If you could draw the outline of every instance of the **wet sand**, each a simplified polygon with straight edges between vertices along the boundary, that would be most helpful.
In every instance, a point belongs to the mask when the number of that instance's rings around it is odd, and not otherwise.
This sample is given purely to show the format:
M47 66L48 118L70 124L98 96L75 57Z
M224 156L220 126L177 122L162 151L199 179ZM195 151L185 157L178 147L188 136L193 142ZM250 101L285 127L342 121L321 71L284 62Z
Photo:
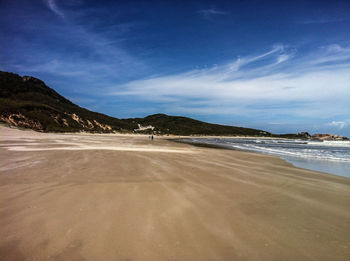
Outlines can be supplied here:
M190 145L177 143L156 137L153 142L146 136L69 134L45 134L0 127L0 260L96 260L147 261L168 260L173 261L270 260L328 260L333 261L350 260L350 179L297 168L276 157L231 150L195 147Z

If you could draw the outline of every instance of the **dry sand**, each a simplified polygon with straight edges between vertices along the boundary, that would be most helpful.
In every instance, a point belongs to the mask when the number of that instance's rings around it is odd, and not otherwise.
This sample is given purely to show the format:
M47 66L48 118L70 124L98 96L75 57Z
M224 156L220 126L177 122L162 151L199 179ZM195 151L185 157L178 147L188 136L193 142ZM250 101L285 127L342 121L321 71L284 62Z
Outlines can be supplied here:
M334 176L297 168L276 157L221 149L201 148L172 142L158 137L152 142L145 136L43 134L0 127L0 260L59 260L154 261L161 260L178 261L261 260L277 261L326 260L333 261L350 260L350 179Z

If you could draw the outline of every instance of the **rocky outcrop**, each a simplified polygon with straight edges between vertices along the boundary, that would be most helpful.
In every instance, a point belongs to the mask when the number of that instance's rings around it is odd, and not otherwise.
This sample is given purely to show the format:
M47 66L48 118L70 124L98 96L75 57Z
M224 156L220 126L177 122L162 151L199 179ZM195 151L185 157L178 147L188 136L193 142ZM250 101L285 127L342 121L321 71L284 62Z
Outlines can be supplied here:
M311 139L316 140L320 140L335 141L350 140L347 137L333 134L313 134L311 137Z
M64 125L68 127L69 125L67 121L68 120L63 118L62 121Z
M106 124L102 124L95 120L92 121L99 127L105 131L111 131L112 129L112 127Z
M23 83L24 82L32 81L33 83L45 85L45 83L39 79L36 78L31 76L23 76L22 79Z
M311 137L311 135L307 132L301 132L296 135L300 136L302 138L306 139L310 139Z
M92 122L88 120L86 120L87 123L89 128L92 129L94 128L94 126Z
M98 130L102 129L104 131L112 131L112 127L106 124L102 124L95 120L89 121L91 120L85 119L84 119L76 114L74 112L71 116L74 121L75 121L85 129L94 130L98 131Z
M85 121L76 114L74 112L71 116L74 121L75 121L84 128L91 128L85 125ZM87 121L86 124L88 124Z
M30 128L31 129L40 131L43 130L43 127L41 123L37 121L29 119L20 113L14 113L10 114L6 114L0 115L0 121L5 122L11 125L18 127Z

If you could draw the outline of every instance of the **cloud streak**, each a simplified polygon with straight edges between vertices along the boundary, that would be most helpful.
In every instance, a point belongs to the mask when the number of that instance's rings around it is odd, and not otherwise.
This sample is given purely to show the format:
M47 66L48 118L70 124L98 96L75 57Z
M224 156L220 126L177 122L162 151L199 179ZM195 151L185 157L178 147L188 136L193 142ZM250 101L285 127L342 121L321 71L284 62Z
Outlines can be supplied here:
M166 103L173 113L181 113L185 112L206 115L210 114L217 115L227 114L234 115L252 115L272 118L278 115L288 115L292 117L312 118L343 117L350 112L350 47L340 47L328 46L302 57L298 57L295 50L290 50L282 45L276 45L270 50L264 53L239 58L229 63L214 67L184 72L179 74L148 78L129 82L123 85L116 86L111 94L118 96L132 96L146 100Z
M125 39L122 28L126 27L126 23L118 23L106 26L101 30L78 23L80 16L91 16L90 10L80 9L78 13L70 11L69 15L69 19L65 18L63 23L57 21L57 19L44 20L43 16L35 16L34 21L37 27L41 27L40 37L35 37L29 41L24 38L18 38L16 52L21 59L9 59L7 65L9 70L32 75L39 77L60 78L65 80L64 86L71 85L75 86L74 90L85 93L84 86L88 85L91 89L104 87L102 82L106 83L117 82L122 78L129 79L141 72L147 71L145 64L120 45L119 39ZM64 14L57 6L55 1L44 0L48 8L58 16L64 18ZM32 30L32 24L21 23L22 30L28 31ZM127 28L131 28L130 22Z
M349 125L350 123L350 119L347 119L343 121L333 121L327 124L328 125L336 128L340 130Z
M64 19L65 17L64 13L59 9L55 1L56 0L46 0L46 3L49 9L53 12L60 17Z
M197 11L197 13L203 16L203 17L208 19L209 18L213 18L211 17L217 16L228 15L229 13L229 12L214 8L210 8L208 9L202 9Z

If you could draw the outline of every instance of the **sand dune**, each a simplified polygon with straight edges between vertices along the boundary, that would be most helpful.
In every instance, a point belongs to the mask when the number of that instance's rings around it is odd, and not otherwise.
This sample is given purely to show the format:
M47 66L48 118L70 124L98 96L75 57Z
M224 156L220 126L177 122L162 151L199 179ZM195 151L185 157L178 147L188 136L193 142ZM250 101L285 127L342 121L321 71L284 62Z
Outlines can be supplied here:
M1 127L0 160L0 260L138 260L142 261L171 260L191 261L200 260L350 260L350 179L325 174L297 168L276 157L235 151L194 147L169 141L158 137L152 142L145 136L69 134L44 134Z

